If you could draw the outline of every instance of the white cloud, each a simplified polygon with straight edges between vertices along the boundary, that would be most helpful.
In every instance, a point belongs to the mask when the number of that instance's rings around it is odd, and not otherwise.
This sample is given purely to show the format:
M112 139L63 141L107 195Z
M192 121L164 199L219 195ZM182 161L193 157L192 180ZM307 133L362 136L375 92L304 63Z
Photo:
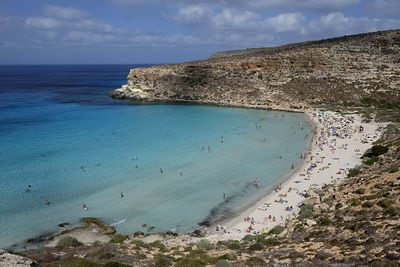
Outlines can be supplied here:
M367 7L368 11L369 11L383 15L394 15L399 16L400 14L400 0L373 0Z
M331 13L310 22L309 27L310 31L315 34L319 34L324 36L329 35L341 35L357 33L374 31L391 29L400 28L400 20L386 19L382 19L363 17L347 17L342 13Z
M50 17L52 17L69 20L70 19L77 19L85 17L87 14L83 11L79 9L72 7L66 7L53 5L49 5L45 7L45 14Z
M208 19L212 16L213 12L211 8L206 5L203 5L199 4L197 5L189 5L180 9L179 9L177 14L173 19L187 23L195 23L202 22Z
M46 17L28 17L25 21L25 27L29 28L48 29L53 29L57 28L60 24L61 23L57 20L52 18Z
M218 13L212 18L212 22L215 27L222 29L254 29L260 26L260 16L254 12L248 11L237 11L233 9L225 9Z
M105 34L97 33L89 31L69 31L71 32L67 32L64 38L64 40L72 42L87 43L104 43L111 42L117 40L116 36L115 36L111 34Z
M246 2L253 6L263 8L268 8L291 9L303 9L323 11L327 11L340 10L346 7L356 4L361 0L250 0Z
M304 22L305 24L305 16L301 13L284 13L273 17L269 18L266 19L266 24L275 31L279 33L280 32L289 32L298 31L303 34L305 33Z
M89 19L84 19L73 24L74 26L75 27L79 29L92 30L104 32L107 32L118 31L115 29L109 24L95 20Z

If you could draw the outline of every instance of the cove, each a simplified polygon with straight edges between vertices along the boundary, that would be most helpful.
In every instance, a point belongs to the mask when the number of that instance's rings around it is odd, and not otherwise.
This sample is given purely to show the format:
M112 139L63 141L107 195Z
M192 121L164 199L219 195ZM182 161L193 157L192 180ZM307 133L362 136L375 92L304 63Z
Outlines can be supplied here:
M291 165L299 162L300 154L308 147L311 129L305 114L262 110L191 105L128 105L121 101L105 98L105 93L97 88L110 88L121 81L125 75L121 68L104 81L104 73L110 73L110 68L93 69L92 65L84 72L68 72L67 91L63 81L55 82L47 70L37 70L41 75L41 81L36 81L37 77L32 77L32 82L13 89L13 84L1 83L0 124L0 228L1 234L0 247L5 248L29 238L57 230L57 225L64 222L74 225L83 217L98 217L108 223L116 223L117 231L124 234L140 231L167 231L188 232L197 228L200 222L221 214L234 214L237 208L253 201L264 193L291 171ZM253 183L257 177L260 182L260 188L254 188ZM63 75L72 67L56 70ZM83 203L87 206L87 211L81 207ZM26 192L28 185L32 185L30 191ZM46 198L51 204L45 204Z

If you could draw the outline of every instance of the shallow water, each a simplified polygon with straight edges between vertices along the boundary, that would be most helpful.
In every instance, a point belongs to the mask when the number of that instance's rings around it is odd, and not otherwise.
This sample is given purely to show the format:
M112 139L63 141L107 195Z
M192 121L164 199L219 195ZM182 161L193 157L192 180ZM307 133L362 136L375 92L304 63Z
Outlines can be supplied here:
M101 218L108 223L122 222L115 227L122 233L148 230L148 226L154 226L154 231L176 230L182 232L193 230L214 211L218 214L234 210L267 189L291 170L292 163L298 162L300 155L307 146L309 140L304 138L310 131L305 115L297 113L190 105L130 105L108 97L106 92L126 82L125 78L130 66L40 66L0 67L0 247L7 247L31 237L57 230L57 225L62 222L77 223L81 217L93 216ZM258 191L252 184L257 176L261 182L261 187ZM82 202L88 206L88 210L82 210ZM31 192L25 192L28 185L32 186ZM227 204L223 199L223 194L230 200ZM45 198L52 204L45 205Z

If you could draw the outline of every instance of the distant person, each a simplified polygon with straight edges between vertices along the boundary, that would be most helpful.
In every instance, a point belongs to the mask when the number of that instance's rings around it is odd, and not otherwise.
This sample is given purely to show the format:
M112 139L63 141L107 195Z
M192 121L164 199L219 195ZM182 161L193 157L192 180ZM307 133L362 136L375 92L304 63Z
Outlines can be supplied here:
M46 198L44 201L45 205L50 205L50 203L48 199Z
M31 192L31 185L28 185L27 189L24 191L28 193L29 192Z
M120 197L123 198L124 196L123 192L120 192Z

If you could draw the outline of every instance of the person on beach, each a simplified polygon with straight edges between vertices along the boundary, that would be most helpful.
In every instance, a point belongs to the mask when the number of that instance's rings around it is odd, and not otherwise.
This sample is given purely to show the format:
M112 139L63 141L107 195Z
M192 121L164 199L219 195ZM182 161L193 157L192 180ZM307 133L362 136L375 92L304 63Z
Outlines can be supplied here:
M30 183L25 191L26 193L31 192L31 186Z
M84 203L82 203L82 209L84 210L88 210L88 208L86 204Z
M160 167L160 173L163 173L164 172L162 167L161 169Z
M45 205L50 205L50 203L48 199L46 197L44 201Z
M120 192L120 197L123 198L124 196L123 192Z

